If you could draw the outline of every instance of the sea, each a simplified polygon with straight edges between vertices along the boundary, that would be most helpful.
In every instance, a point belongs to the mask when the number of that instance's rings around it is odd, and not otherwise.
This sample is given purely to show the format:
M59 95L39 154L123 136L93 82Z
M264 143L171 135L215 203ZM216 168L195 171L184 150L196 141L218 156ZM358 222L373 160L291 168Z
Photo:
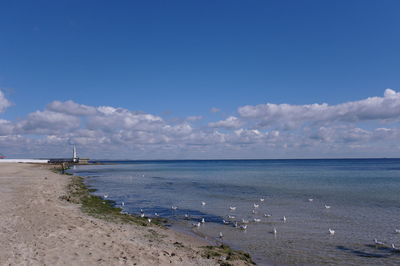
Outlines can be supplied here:
M400 235L395 229L400 229L400 159L305 159L303 160L203 160L149 161L99 161L105 165L79 165L70 170L73 174L85 177L86 185L98 190L94 194L101 196L108 195L108 199L114 200L118 207L124 203L123 210L133 214L140 214L142 210L147 217L159 216L169 219L171 227L203 238L215 243L223 243L250 253L254 261L259 265L400 265ZM240 225L248 225L244 231ZM384 244L375 244L375 239L379 242ZM193 225L201 222L200 227Z

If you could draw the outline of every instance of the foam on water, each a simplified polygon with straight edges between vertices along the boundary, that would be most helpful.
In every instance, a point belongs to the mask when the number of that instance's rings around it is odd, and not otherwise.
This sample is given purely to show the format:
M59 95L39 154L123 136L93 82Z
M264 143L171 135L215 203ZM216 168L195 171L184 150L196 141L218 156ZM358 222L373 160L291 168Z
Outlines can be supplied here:
M400 247L400 234L395 234L395 229L400 227L400 159L350 159L348 160L255 160L233 161L166 161L122 162L117 165L78 166L73 172L78 175L87 176L86 182L92 187L98 189L97 195L108 194L110 198L118 203L125 201L125 210L132 213L139 213L141 208L149 217L157 212L160 216L165 217L190 230L193 223L205 218L206 224L192 230L216 239L221 231L224 235L223 241L233 246L250 252L258 263L287 264L297 264L396 265L400 264L400 255L392 249L373 245L373 238ZM231 224L223 224L222 220L229 220L227 215L235 215L237 221L250 220L247 230L239 230ZM328 228L335 229L335 235L329 235ZM230 206L236 206L236 211L228 210ZM178 210L172 210L170 206L178 206ZM264 217L264 213L272 214L272 217ZM185 220L185 214L189 214L190 218ZM254 203L259 204L259 208L254 208ZM283 223L283 215L288 219ZM262 220L254 223L254 218ZM277 234L272 234L275 226ZM332 206L328 210L325 205ZM266 198L263 202L259 198Z

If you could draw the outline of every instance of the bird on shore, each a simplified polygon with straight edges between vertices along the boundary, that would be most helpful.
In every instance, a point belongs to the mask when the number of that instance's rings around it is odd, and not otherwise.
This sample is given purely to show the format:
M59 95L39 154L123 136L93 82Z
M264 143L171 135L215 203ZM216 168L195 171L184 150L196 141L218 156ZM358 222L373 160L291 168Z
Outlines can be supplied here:
M374 242L376 246L385 246L385 243L382 242L377 240L378 239L374 239Z
M125 204L122 200L121 205L123 208L125 205Z
M254 208L258 208L259 206L260 205L255 203L253 204Z
M330 235L334 235L335 234L335 230L334 230L330 228L328 230Z
M256 214L256 210L253 209L252 212L254 214Z
M142 218L146 217L145 216L144 213L141 213L140 216Z
M201 204L203 206L207 205L206 204L206 202L202 201Z
M247 224L249 223L249 221L244 219L242 219L242 223Z
M188 220L189 218L189 214L185 214L184 216L185 220Z
M231 222L225 220L222 220L223 224L227 225Z
M151 223L152 220L149 218L148 219L148 223Z
M238 222L234 221L236 222L233 224L236 229L238 226Z
M392 243L391 246L393 251L398 252L400 252L400 248L395 247L395 244Z
M107 194L105 194L103 195L104 199L107 199L109 195Z
M236 207L231 206L228 208L232 211L235 211L236 209Z
M324 205L326 209L330 209L331 207L331 206L324 204L326 205Z
M140 212L143 213L144 213L143 209L140 209Z
M313 202L313 198L309 198L308 200L309 202Z
M201 223L205 224L203 223L205 223L205 219L203 218L201 219Z
M265 199L264 198L260 198L260 201L263 202L264 202Z
M195 227L200 227L201 225L201 223L199 222L195 223L193 223L192 226Z

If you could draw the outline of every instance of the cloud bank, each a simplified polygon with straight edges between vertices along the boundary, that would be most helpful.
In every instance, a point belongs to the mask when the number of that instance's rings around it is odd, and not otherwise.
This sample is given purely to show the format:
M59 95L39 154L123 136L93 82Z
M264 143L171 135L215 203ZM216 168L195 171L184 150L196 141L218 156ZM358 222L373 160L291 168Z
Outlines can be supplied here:
M0 118L0 152L13 157L57 157L70 155L70 144L77 144L82 154L94 158L144 159L231 158L293 158L316 157L398 157L400 153L400 130L399 126L400 112L400 93L386 88L382 97L371 97L360 100L331 105L325 103L300 105L266 103L255 105L246 105L238 107L237 112L219 121L207 122L207 109L204 115L192 116L185 119L166 119L158 115L129 109L110 106L90 106L71 101L53 101L40 110L28 114L20 120L10 121ZM5 112L11 103L0 90L0 112Z

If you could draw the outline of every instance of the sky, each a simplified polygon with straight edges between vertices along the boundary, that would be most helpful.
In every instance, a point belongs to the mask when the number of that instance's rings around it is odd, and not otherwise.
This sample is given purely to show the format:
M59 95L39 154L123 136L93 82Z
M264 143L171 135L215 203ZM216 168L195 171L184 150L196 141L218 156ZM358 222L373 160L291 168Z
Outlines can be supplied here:
M11 158L65 157L71 154L71 145L76 144L81 157L119 159L200 159L400 157L400 15L400 2L396 0L351 0L325 1L315 0L238 1L230 0L174 1L23 1L17 0L0 2L0 152Z

